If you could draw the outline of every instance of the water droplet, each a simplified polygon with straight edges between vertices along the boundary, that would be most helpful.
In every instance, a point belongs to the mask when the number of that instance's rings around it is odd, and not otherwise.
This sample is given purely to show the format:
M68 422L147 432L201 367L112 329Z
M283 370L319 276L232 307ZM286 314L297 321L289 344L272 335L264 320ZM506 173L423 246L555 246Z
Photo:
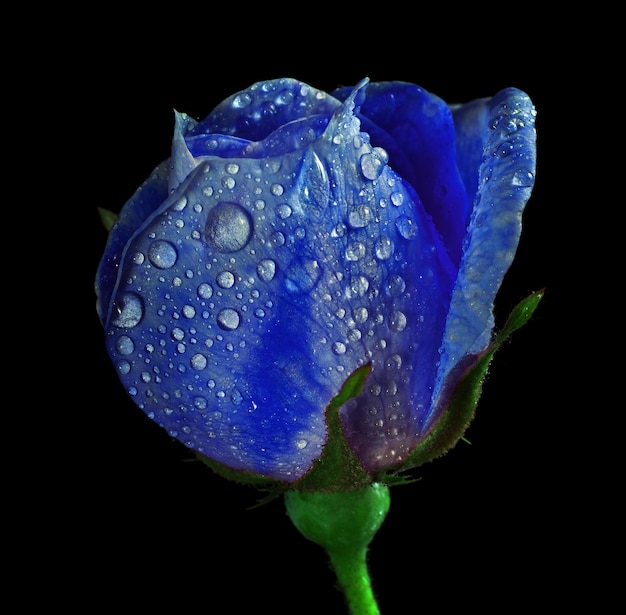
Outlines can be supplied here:
M135 348L133 340L129 336L125 335L121 335L116 339L115 344L115 348L117 352L121 355L128 355L134 352L134 348Z
M172 210L175 211L180 211L184 210L187 204L187 197L183 194L172 206Z
M358 307L354 309L353 315L354 319L357 323L363 323L367 321L369 315L368 311L366 307Z
M353 296L362 297L367 291L369 287L369 282L367 278L363 276L353 276L350 281L350 289Z
M270 238L270 242L275 246L279 247L285 244L285 237L283 233L279 231L276 231L271 234Z
M220 202L208 214L205 229L205 237L208 244L220 253L231 253L240 250L249 242L252 235L252 220L248 212L240 204L229 202Z
M400 356L401 355L395 354L393 355L392 355L387 359L386 364L387 369L400 369L402 365L402 360Z
M256 271L259 277L262 281L269 282L274 278L276 270L276 264L273 260L269 259L262 259L257 265Z
M206 409L208 405L208 403L206 398L201 396L198 396L193 399L193 403L196 408L200 410Z
M372 211L368 205L361 204L359 205L353 206L349 209L348 216L348 224L353 228L363 228L369 223L372 217Z
M385 285L385 289L388 295L394 297L398 297L404 292L406 288L406 284L404 280L401 276L396 274L392 274L387 280Z
M366 249L364 245L360 242L353 242L347 246L345 255L348 260L352 261L356 261L362 258L366 254Z
M190 360L190 364L193 369L198 370L204 370L208 364L207 357L200 353L197 353L192 356Z
M203 299L208 299L212 297L213 291L212 287L207 283L201 283L197 289L197 293L199 297Z
M129 373L131 369L131 365L128 361L124 360L123 360L118 363L116 367L120 374L125 375Z
M393 252L393 244L391 240L387 237L382 236L378 239L375 245L375 253L378 259L383 260L389 259Z
M345 224L341 223L337 223L331 232L331 237L335 238L344 236L347 228Z
M370 152L363 154L360 159L360 167L364 177L370 180L374 180L380 176L383 170L388 158L387 154L384 149L377 147Z
M229 271L223 271L216 276L216 281L219 287L224 289L228 289L232 287L235 283L235 279L233 273Z
M345 354L347 349L345 344L341 342L334 342L332 346L332 352L336 355L341 355Z
M172 267L176 262L178 256L175 247L169 242L162 240L152 242L148 252L148 257L152 265L160 269L167 269Z
M390 197L392 204L397 207L401 206L404 200L404 195L400 192L393 192Z
M119 294L116 298L113 307L111 324L120 328L132 328L138 325L143 317L144 311L143 302L140 296L132 292L125 292Z
M225 308L218 313L217 318L217 323L220 328L226 331L231 331L237 329L240 323L240 317L239 313L235 310L231 308Z
M182 309L182 313L186 318L190 319L194 317L196 313L195 309L193 306L189 305L185 305Z
M417 234L417 227L412 220L408 217L403 215L399 217L396 221L396 227L400 235L404 238L409 240L415 238Z
M284 203L277 206L276 211L277 216L281 219L285 219L292 215L292 210L291 208L288 204Z
M529 187L533 185L534 181L534 177L533 173L525 171L516 171L512 179L512 185L515 186Z
M505 141L499 145L496 151L496 155L500 157L506 157L512 152L514 148L513 144L509 141Z
M398 310L392 312L389 318L389 327L391 331L399 332L404 330L407 324L407 320L405 314Z

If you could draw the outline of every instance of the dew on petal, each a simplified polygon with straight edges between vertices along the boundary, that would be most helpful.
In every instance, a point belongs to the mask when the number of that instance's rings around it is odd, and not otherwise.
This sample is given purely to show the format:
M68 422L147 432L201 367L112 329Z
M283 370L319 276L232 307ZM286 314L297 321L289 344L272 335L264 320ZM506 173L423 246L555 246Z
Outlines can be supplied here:
M115 344L115 348L117 352L121 355L129 355L133 353L135 348L134 342L129 336L125 335L121 335L116 339Z
M258 263L256 268L257 274L260 279L265 282L269 282L274 278L276 271L276 263L271 259L263 259Z
M113 313L112 324L117 327L122 328L132 328L138 325L143 317L144 311L143 301L140 296L133 292L125 292L118 295L113 305Z
M197 293L199 297L203 299L208 299L212 297L213 291L212 286L207 283L201 283L197 289Z
M168 269L174 266L177 260L178 256L176 249L170 242L162 240L152 242L148 252L148 257L152 265L160 269Z
M220 288L227 289L231 288L235 284L235 279L233 273L229 271L223 271L218 274L216 278L216 282Z
M404 280L399 274L393 274L389 276L386 282L385 289L388 295L392 297L398 297L404 292L406 288L406 284Z
M190 360L190 364L193 369L198 370L204 370L207 366L208 362L206 356L200 353L197 353L192 356Z
M208 214L205 229L205 237L208 244L217 251L223 253L231 253L241 250L250 241L252 234L252 220L249 214L241 205L231 202L221 202L211 209Z
M374 148L373 150L362 155L360 159L360 167L364 177L370 180L374 180L380 176L383 170L387 160L387 153L381 148Z
M225 308L218 313L217 318L217 323L221 329L226 331L230 331L234 330L238 328L240 323L240 317L239 313L235 310L231 308Z
M396 227L399 233L403 238L408 239L414 239L417 235L417 227L411 219L404 215L399 217L396 221Z
M360 204L350 208L348 212L348 224L353 228L362 228L368 225L372 217L372 211L368 205Z
M399 332L403 331L406 327L407 323L407 319L405 315L402 311L396 310L391 313L389 320L389 326L390 330L395 332Z
M380 260L385 260L391 257L394 247L392 241L388 237L382 236L377 241L375 245L375 251L376 257Z

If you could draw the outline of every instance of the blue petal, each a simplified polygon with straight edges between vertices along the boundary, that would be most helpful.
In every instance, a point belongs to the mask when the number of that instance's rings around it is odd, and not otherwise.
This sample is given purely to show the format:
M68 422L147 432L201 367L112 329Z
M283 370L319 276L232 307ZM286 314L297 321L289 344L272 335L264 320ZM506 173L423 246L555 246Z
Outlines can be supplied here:
M355 96L366 86L363 82L336 112L321 135L293 152L266 158L222 158L205 156L187 178L132 232L125 232L128 242L119 258L119 270L105 324L107 346L125 388L147 414L187 446L229 466L292 482L304 474L320 454L326 435L323 411L352 371L365 363L373 364L367 391L341 409L350 439L367 464L376 468L401 459L420 436L428 418L440 343L455 273L428 215L387 162L387 153L371 146L354 113Z
M189 135L193 136L199 134L214 134L229 135L251 141L262 141L272 132L292 121L317 115L330 117L339 105L338 101L323 91L314 88L300 81L289 78L282 78L257 83L227 98L214 109Z
M520 90L510 88L502 91L491 99L484 99L454 107L460 171L468 188L476 188L472 214L464 249L459 276L455 286L443 344L438 389L455 365L466 356L482 352L489 343L493 329L493 303L504 277L514 258L521 232L523 211L531 193L535 178L536 152L535 109L529 97Z
M170 162L166 160L156 167L150 175L121 210L109 235L103 256L100 261L96 275L95 290L97 298L96 309L101 320L104 324L111 302L112 294L116 280L123 250L132 236L157 207L162 204L168 195L169 170Z
M451 258L455 264L460 261L463 240L468 222L470 202L456 165L455 132L452 116L448 105L438 97L413 84L402 82L379 82L368 85L367 95L360 109L361 114L375 125L364 124L375 144L379 142L389 151L390 163L394 170L414 187L442 236ZM343 99L348 91L345 87L332 93L336 98ZM385 139L385 132L392 140Z

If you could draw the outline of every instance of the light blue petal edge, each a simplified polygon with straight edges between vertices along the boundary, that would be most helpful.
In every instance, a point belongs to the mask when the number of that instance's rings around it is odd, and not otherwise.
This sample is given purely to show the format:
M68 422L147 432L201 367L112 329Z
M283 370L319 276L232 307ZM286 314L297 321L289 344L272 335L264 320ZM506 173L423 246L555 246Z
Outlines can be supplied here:
M481 102L487 112L473 116L485 118L482 161L479 168L478 185L458 278L454 288L442 346L440 367L433 399L437 401L449 372L466 356L482 352L489 344L494 326L494 301L505 275L514 259L522 229L522 214L533 189L536 166L536 134L535 123L536 111L529 95L515 88L507 88L492 98Z

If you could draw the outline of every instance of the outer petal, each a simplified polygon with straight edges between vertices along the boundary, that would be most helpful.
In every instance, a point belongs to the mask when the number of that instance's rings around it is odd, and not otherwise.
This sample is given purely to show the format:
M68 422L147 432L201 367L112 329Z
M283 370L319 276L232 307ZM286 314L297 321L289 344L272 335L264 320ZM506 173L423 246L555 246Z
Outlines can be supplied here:
M169 160L166 160L155 168L148 179L139 187L122 209L114 225L109 234L104 254L100 261L96 275L95 290L97 298L96 307L98 315L103 323L111 303L112 294L118 274L118 269L124 248L132 236L150 215L161 205L168 195L169 169Z
M358 453L367 458L388 459L417 437L431 397L437 357L454 275L430 220L386 163L384 152L372 148L353 113L353 100L349 98L333 117L323 135L301 149L279 157L226 159L206 157L131 237L121 256L119 273L105 325L108 349L126 388L141 409L186 445L228 466L292 482L304 474L319 455L325 439L324 410L353 369L372 362L372 387L342 413Z
M442 349L440 372L437 387L438 391L451 370L466 356L482 352L489 343L493 328L493 302L517 249L522 227L522 213L531 194L535 176L536 152L535 109L528 95L510 87L493 97L454 107L454 113L457 135L459 166L468 189L473 186L477 188L458 279L455 286Z

